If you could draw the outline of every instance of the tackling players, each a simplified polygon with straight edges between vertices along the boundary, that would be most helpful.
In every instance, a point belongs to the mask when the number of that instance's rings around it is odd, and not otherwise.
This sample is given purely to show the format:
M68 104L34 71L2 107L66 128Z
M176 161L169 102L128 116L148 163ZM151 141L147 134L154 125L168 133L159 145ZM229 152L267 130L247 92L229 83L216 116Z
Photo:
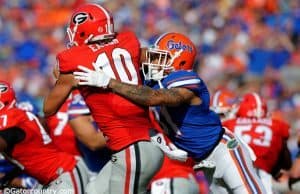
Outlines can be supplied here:
M184 35L177 33L165 33L155 43L154 47L147 50L147 60L142 64L143 68L144 78L153 89L147 86L138 86L127 83L123 83L111 76L106 69L98 69L94 71L85 68L81 68L82 72L75 72L74 74L81 85L90 85L110 89L116 93L131 100L136 103L146 106L156 106L160 117L159 119L165 130L167 130L172 142L181 149L187 151L189 155L199 162L206 159L215 164L215 170L212 176L215 179L223 179L233 193L265 193L261 180L255 174L249 154L242 143L229 131L222 128L220 120L217 114L209 110L210 96L207 88L203 80L194 72L190 71L194 63L196 54L196 49L193 43ZM241 174L237 179L231 179L234 174Z

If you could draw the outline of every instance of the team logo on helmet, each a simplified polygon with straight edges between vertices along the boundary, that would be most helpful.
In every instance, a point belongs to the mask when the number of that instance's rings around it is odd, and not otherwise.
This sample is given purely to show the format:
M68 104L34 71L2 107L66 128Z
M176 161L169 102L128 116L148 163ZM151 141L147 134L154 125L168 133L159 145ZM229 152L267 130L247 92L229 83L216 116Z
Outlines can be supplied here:
M89 14L85 13L82 12L77 14L73 17L72 22L75 24L81 24L87 20L88 19L88 15Z
M191 52L193 52L193 47L187 44L183 44L180 40L180 42L176 42L173 40L169 40L167 43L167 45L168 49L172 50L173 49L186 51Z
M4 84L0 84L0 93L3 93L7 91L8 90L8 86Z

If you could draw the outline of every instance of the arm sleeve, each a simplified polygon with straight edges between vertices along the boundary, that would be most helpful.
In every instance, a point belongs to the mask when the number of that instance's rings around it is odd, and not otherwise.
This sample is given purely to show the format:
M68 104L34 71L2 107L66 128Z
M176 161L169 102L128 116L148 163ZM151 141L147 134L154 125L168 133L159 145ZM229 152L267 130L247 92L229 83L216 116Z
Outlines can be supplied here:
M11 150L15 145L25 139L26 134L25 133L23 130L17 127L14 127L10 128L3 130L0 131L0 137L2 137L5 141L7 145L7 150Z

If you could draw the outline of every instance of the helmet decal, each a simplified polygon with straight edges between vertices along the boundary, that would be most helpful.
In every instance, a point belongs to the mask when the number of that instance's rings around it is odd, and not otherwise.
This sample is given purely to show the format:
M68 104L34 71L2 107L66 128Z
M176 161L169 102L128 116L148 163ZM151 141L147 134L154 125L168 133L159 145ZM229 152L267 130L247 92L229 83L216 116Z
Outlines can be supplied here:
M8 86L4 84L0 83L0 96L1 94L1 93L5 93L8 89Z
M73 23L79 25L77 24L81 24L85 22L88 18L88 14L86 13L77 13L72 19L72 21Z
M167 43L167 47L169 50L173 50L173 49L186 51L191 52L193 52L193 47L187 44L182 43L181 41L177 42L176 42L173 40L169 40Z

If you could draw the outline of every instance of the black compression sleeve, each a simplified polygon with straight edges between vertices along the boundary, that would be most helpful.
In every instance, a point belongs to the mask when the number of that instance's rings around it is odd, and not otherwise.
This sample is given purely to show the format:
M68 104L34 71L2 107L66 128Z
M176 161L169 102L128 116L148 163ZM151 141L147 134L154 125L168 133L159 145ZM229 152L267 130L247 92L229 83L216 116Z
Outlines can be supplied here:
M7 144L7 150L11 150L14 146L15 145L20 142L24 139L25 139L26 134L25 133L23 130L17 127L14 127L10 128L3 130L0 131L0 136L4 139Z

